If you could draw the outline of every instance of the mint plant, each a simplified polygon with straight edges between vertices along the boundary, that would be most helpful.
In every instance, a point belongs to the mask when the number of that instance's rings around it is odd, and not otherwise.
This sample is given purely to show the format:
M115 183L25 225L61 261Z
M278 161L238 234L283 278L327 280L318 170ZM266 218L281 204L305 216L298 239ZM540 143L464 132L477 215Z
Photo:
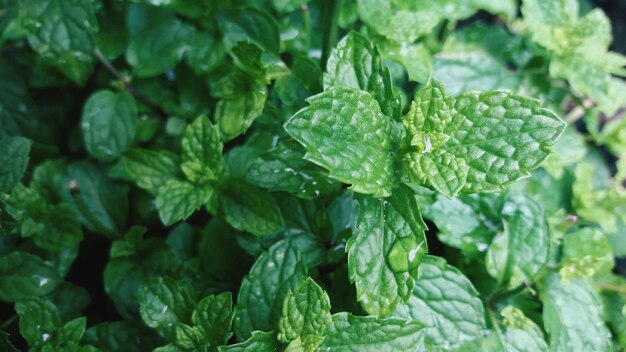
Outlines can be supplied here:
M273 0L201 1L0 0L0 351L153 351L157 352L260 351L612 351L626 349L626 279L619 258L626 256L626 222L624 106L625 57L611 50L611 23L604 12L587 1L507 1Z

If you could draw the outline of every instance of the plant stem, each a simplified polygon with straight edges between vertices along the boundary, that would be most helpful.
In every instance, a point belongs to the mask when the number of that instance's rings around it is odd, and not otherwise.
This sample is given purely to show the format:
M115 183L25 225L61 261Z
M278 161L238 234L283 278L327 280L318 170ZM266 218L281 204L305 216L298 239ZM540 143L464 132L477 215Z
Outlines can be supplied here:
M157 104L144 95L140 92L135 89L128 81L111 63L108 59L106 59L100 50L96 48L95 52L95 56L104 67L123 85L124 89L131 93L135 98L138 101L145 105L160 116L164 118L168 118L168 114Z
M338 15L337 6L338 8L338 0L326 0L326 5L324 11L324 33L322 47L321 67L324 69L332 48L333 48L337 41L338 31L337 21Z

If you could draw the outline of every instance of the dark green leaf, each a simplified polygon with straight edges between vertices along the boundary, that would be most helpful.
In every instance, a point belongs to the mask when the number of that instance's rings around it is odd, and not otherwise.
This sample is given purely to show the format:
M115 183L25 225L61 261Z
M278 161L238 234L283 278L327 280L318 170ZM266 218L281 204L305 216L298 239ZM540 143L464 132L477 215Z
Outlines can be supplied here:
M90 155L99 160L108 161L118 158L125 151L130 147L134 139L137 121L137 109L135 101L133 97L129 92L123 91L119 93L115 93L107 90L102 90L91 95L84 105L81 122L81 128L86 148Z
M0 257L0 299L12 302L42 296L52 291L62 280L57 271L50 263L45 262L37 256L23 252L15 251L7 255Z
M27 139L20 137L12 137L4 139L0 139L0 192L8 192L19 182L27 168L29 160L29 155L31 147L31 142Z

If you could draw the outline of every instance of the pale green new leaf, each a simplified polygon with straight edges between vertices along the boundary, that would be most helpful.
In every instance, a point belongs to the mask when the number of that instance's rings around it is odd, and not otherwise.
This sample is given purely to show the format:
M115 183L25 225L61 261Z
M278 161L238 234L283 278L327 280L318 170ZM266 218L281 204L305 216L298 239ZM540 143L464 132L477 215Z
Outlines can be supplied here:
M346 87L334 87L308 99L310 106L299 111L284 125L287 132L307 149L305 158L329 170L330 176L342 182L352 184L352 188L357 192L371 194L377 197L388 197L394 185L394 160L393 153L397 143L393 137L393 126L389 117L384 115L375 99L368 92Z
M169 179L158 191L155 206L164 225L168 226L187 218L202 205L209 201L213 193L213 189L207 185L197 186L189 182L176 179Z
M544 339L542 330L519 309L512 306L507 306L499 312L502 317L502 324L485 339L482 342L480 348L472 351L495 352L499 352L503 351L510 352L544 352L548 351L548 345ZM465 350L459 349L459 352Z
M220 187L217 192L218 202L218 214L227 222L237 230L249 232L257 236L261 236L278 232L284 229L285 224L280 210L277 205L275 200L272 195L264 190L250 184L244 180L233 178L228 178Z
M358 195L359 208L356 223L358 234L350 239L347 245L349 274L351 281L356 282L357 298L370 314L384 316L391 314L400 302L404 302L409 298L418 275L418 269L423 256L428 251L424 233L426 226L423 222L413 192L407 187L400 187L389 199L381 200L365 195Z
M559 352L612 351L610 334L602 318L602 304L588 281L581 279L570 279L568 285L562 284L557 274L552 274L546 279L545 290L542 295L543 304L543 322L549 337L551 352Z
M98 29L98 24L94 11L94 3L89 0L20 0L18 3L20 24L26 30L28 41L35 51L46 61L54 65L70 79L80 85L84 84L92 70L93 60L93 52L95 48L93 35Z
M235 330L239 340L249 338L254 330L270 331L278 328L278 322L281 315L284 300L290 290L294 290L306 277L307 269L301 255L288 238L277 243L258 257L249 274L243 279L239 292L237 302L237 311L235 321Z
M219 176L223 168L222 153L223 145L220 139L219 131L209 120L206 116L201 116L188 125L183 136L182 143L182 163L181 168L189 180L195 183L202 183L216 180Z
M137 121L137 108L134 97L127 91L117 93L107 90L101 90L91 95L87 100L83 108L81 123L81 128L86 148L90 155L99 160L110 161L117 158L130 147L134 139Z
M424 330L426 350L447 349L457 347L465 342L482 337L486 327L483 304L478 293L470 281L456 268L447 264L443 258L425 255L419 269L419 278L416 282L413 291L406 304L401 304L395 312L394 316L419 322L425 326Z
M31 141L22 137L10 137L6 138L0 139L0 192L8 192L19 182L27 168L29 160L29 155L31 147Z
M288 343L299 338L304 340L310 335L322 337L331 324L332 320L330 312L330 300L327 294L313 279L309 278L303 282L293 291L288 292L282 307L282 315L279 321L279 328L278 339L284 343Z
M578 230L572 233L567 233L563 238L562 243L563 257L561 263L562 267L559 272L562 278L576 277L589 278L595 275L609 274L615 264L615 259L613 253L613 249L607 238L601 230L596 228L586 227Z
M332 315L332 325L326 333L324 341L317 351L321 352L340 351L369 352L420 351L424 350L424 332L423 325L414 321L408 321L396 318L387 318L383 319L372 316L355 316L349 313L343 312Z

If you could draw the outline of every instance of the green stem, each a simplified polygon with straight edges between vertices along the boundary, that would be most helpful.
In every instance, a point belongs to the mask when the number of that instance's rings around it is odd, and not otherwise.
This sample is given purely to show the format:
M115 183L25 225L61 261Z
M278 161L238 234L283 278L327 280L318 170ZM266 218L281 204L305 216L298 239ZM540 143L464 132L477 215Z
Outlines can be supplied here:
M129 92L134 96L136 100L145 105L163 118L167 118L168 114L157 104L144 95L140 92L135 89L130 83L112 64L102 53L97 47L94 53L99 62L122 84L123 88Z
M326 0L326 5L324 11L324 33L322 47L321 67L324 69L329 56L332 49L335 45L337 41L338 33L338 24L337 26L338 13L337 9L338 5L338 0Z

